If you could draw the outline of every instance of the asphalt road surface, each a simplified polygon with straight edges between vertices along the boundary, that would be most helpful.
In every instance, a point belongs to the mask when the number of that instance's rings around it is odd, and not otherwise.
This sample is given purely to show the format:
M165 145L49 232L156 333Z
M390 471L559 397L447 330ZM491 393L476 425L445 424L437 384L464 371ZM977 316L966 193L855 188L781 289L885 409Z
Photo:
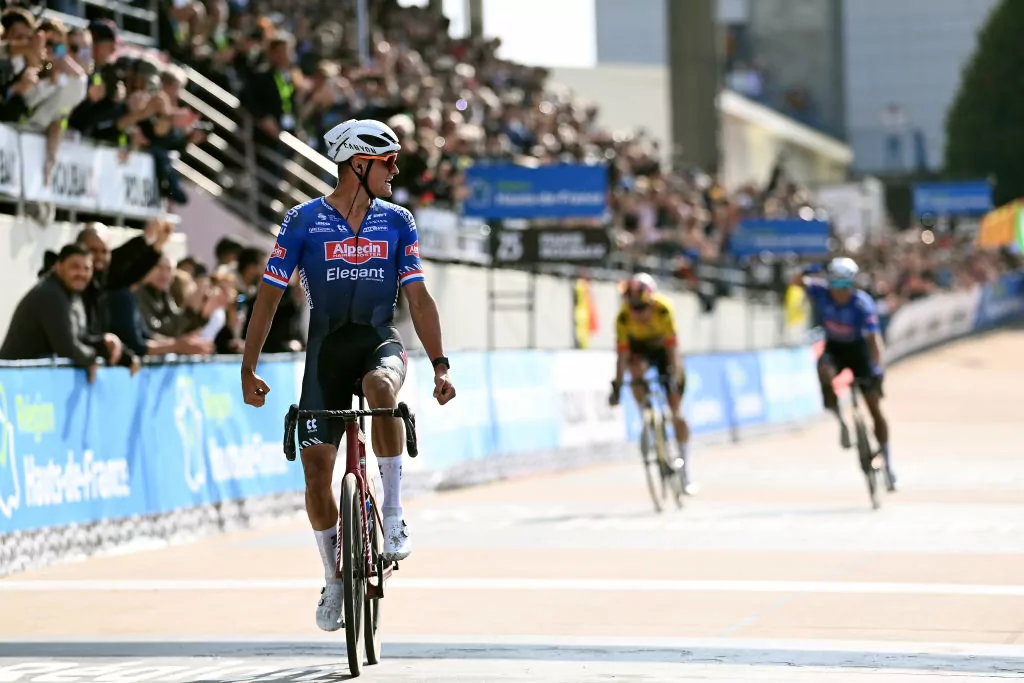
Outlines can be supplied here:
M788 681L829 682L1024 679L1024 429L1024 332L1002 332L911 360L891 371L886 387L894 460L903 488L873 512L853 452L839 449L835 424L826 420L803 431L736 445L695 450L695 473L702 491L682 512L654 515L636 461L527 478L414 499L405 506L416 549L389 585L383 616L384 660L365 670L362 680L410 683L430 681ZM20 681L171 682L220 681L336 681L348 679L343 633L321 634L313 621L323 571L304 517L252 531L213 537L195 543L93 559L0 579L0 683Z

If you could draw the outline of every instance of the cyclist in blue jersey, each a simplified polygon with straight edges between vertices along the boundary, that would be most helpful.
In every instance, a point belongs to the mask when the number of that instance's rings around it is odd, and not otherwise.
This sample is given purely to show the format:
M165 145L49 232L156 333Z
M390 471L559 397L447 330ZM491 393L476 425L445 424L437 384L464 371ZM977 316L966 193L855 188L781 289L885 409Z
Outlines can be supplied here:
M350 119L324 134L329 156L338 166L338 184L332 193L292 208L285 216L259 288L246 335L241 374L244 401L261 407L270 388L256 373L259 357L281 297L296 267L309 305L309 330L300 405L304 410L349 409L357 383L371 408L395 407L408 368L405 349L393 322L399 287L404 290L415 330L434 367L434 397L442 406L456 396L449 374L449 363L443 352L440 322L436 304L425 286L414 219L408 210L378 198L391 196L391 181L398 172L397 154L401 147L394 131L380 121ZM306 485L306 509L324 565L326 582L317 606L316 621L321 630L333 631L342 627L342 583L336 571L338 509L331 488L337 450L344 433L343 425L330 426L309 419L297 426ZM412 551L401 503L401 454L404 442L401 421L393 418L373 417L371 447L379 463L383 488L384 558L397 561L406 558Z
M798 276L795 283L804 287L821 320L826 339L824 351L818 362L818 371L825 407L836 415L840 423L842 447L850 448L852 444L849 429L842 417L832 381L839 372L849 368L855 378L865 381L864 398L872 417L875 433L890 473L888 489L895 492L896 478L891 465L888 424L880 405L883 394L884 364L884 346L875 303L871 295L855 286L859 268L851 258L833 258L827 266L824 279L807 276L807 270Z

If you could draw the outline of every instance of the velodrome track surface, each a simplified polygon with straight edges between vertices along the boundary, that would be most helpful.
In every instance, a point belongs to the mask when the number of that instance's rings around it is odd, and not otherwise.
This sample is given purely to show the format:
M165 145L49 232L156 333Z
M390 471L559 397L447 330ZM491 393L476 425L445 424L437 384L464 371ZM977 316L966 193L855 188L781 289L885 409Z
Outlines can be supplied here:
M1006 331L944 348L892 368L886 384L896 466L903 490L873 513L852 451L840 451L834 422L823 421L799 433L694 451L701 494L678 513L654 515L635 461L476 487L407 501L407 517L417 548L390 585L383 612L384 661L363 674L367 681L877 681L1024 679L1024 464L1024 331ZM312 620L323 572L306 521L299 517L262 529L209 538L199 542L53 567L0 579L0 681L335 681L347 679L343 633L322 634Z

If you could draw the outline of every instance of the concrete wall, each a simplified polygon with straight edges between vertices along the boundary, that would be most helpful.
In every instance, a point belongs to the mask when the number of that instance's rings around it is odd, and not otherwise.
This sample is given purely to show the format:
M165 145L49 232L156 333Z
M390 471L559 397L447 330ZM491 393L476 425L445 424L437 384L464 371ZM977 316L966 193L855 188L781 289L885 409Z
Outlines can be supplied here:
M667 292L675 307L681 350L687 353L765 348L786 343L780 328L781 311L778 307L749 303L736 299L719 298L714 312L702 314L697 296L689 292ZM487 268L427 262L425 266L428 287L439 305L446 349L485 349L487 342ZM554 349L573 348L573 280L547 275L536 275L536 348ZM598 315L598 331L591 336L591 348L614 348L614 327L619 305L619 296L615 282L592 282L591 286ZM497 311L495 320L496 348L527 348L529 315L524 311ZM530 275L524 272L496 269L494 277L496 291L526 293ZM399 328L408 349L421 349L409 320L402 320Z

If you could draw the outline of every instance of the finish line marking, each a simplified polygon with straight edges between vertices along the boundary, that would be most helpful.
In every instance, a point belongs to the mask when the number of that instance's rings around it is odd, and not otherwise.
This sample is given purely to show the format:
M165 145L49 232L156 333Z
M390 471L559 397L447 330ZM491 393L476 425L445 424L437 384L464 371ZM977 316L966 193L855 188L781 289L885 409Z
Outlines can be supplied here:
M1024 585L861 582L682 580L533 579L516 578L393 578L387 584L388 588L412 590L525 590L663 592L747 592L825 594L893 594L1024 597ZM0 592L82 592L95 591L140 592L281 590L308 590L321 588L323 583L321 579L232 579L228 580L0 580Z

